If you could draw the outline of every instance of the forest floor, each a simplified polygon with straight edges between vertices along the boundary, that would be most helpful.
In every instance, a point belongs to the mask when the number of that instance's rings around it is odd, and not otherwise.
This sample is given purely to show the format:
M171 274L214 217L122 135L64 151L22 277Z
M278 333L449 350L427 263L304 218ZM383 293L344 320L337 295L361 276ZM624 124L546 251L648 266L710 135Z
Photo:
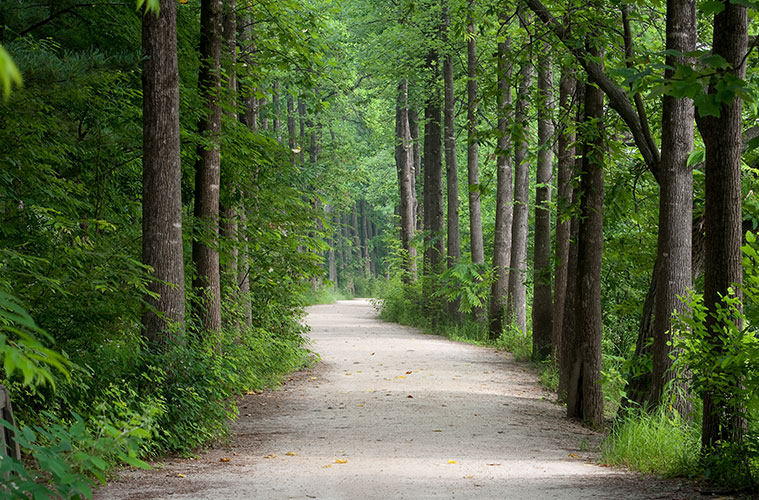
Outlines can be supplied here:
M564 418L564 408L553 402L554 396L542 389L534 372L512 360L510 354L483 347L458 343L395 324L381 322L369 301L360 299L309 308L307 320L311 327L312 348L323 359L314 369L294 374L280 390L246 396L240 403L240 417L234 424L231 439L193 458L166 458L152 470L124 470L115 481L95 494L96 500L203 499L225 500L248 499L344 499L348 500L423 499L680 499L703 498L691 483L646 477L598 464L598 451L602 435Z

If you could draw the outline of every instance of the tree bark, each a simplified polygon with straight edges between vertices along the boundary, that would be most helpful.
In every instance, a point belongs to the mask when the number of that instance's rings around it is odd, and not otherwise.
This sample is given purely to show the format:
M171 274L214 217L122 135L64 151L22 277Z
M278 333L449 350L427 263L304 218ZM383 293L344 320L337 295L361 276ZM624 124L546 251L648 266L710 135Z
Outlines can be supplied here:
M143 90L143 223L142 263L151 268L154 279L150 281L145 301L148 306L142 314L143 333L150 346L160 347L183 339L182 328L184 324L185 308L182 231L181 168L179 112L179 78L177 54L176 21L177 3L164 1L159 14L146 13L143 19L142 44L144 53L142 78Z
M495 271L495 278L492 285L489 309L489 339L495 339L502 335L507 296L508 280L511 252L511 238L513 215L513 183L511 135L509 129L512 120L511 103L511 85L510 38L506 37L504 41L498 43L497 52L497 87L498 137L496 153L497 171L496 204L493 255L493 267ZM505 13L500 18L502 25L506 23Z
M408 82L405 78L399 82L398 97L396 104L396 139L395 156L397 173L399 182L400 203L401 245L404 252L403 259L403 282L408 283L415 281L417 277L416 258L416 249L412 242L415 234L416 218L416 203L413 182L414 175L413 154L413 149L408 116Z
M654 320L654 331L652 385L649 403L657 405L661 402L666 388L675 380L672 355L672 313L685 313L686 307L679 297L683 297L692 286L691 278L693 182L692 169L687 163L694 141L694 108L692 100L665 95L663 99L660 177L659 230L658 238L656 272L657 287ZM684 54L695 49L697 40L696 9L696 0L667 0L666 46L668 51L674 51ZM667 52L666 61L665 80L673 78L676 66L690 63L687 59L672 52ZM690 404L682 391L674 390L673 406L684 415L690 412Z
M295 117L294 100L293 96L288 92L287 97L287 117L288 139L288 145L290 150L292 166L296 166L298 161L297 158L296 126Z
M409 107L408 113L410 130L413 146L413 167L414 175L412 179L415 196L416 228L417 232L423 230L423 204L418 201L423 198L422 188L423 190L423 166L421 156L422 146L420 142L420 138L418 112L415 107Z
M579 343L568 387L567 416L579 418L595 427L603 427L603 394L600 381L601 375L602 316L601 303L601 275L603 240L603 138L602 134L603 92L595 86L585 85L585 122L583 130L583 166L581 174L580 219L578 235L577 296L576 312Z
M512 139L515 151L514 168L515 185L514 190L514 201L510 266L507 309L507 319L522 334L526 333L526 284L528 224L529 206L529 181L528 142L530 121L528 116L530 88L532 84L532 62L524 61L520 71L520 81L515 110L515 131Z
M238 235L239 227L238 209L235 205L235 196L236 186L229 180L234 177L228 174L221 177L224 183L220 198L220 228L223 253L220 259L221 265L220 273L225 282L225 292L231 289L232 293L227 298L235 299L237 292L238 266L239 252ZM236 57L237 49L237 37L236 0L224 0L224 20L223 24L224 38L224 53L223 64L227 78L227 90L230 97L228 117L229 122L237 121L236 101L237 97Z
M721 296L734 296L741 300L742 269L741 265L742 221L741 205L742 101L737 95L720 106L720 117L702 117L704 126L702 130L706 147L705 164L705 253L704 304L708 312L705 326L710 333L715 357L723 350L720 337L723 326L716 317L717 306L721 301ZM714 20L712 53L723 57L728 63L728 72L738 78L744 79L746 71L748 16L746 6L723 0L724 10L715 15ZM734 442L742 440L745 427L745 408L730 401L733 395L707 388L703 403L702 446L706 450L721 442ZM712 79L708 93L713 96L717 91L715 85L717 79ZM740 330L743 325L740 317L734 317L735 327Z
M452 268L459 264L461 257L460 232L459 225L459 203L458 170L456 151L455 120L455 106L453 56L449 53L445 58L443 64L444 96L444 139L447 197L447 268ZM459 316L460 298L447 303L449 316L456 321ZM443 6L444 26L444 36L447 37L450 21L447 1Z
M445 246L444 229L444 207L441 142L442 142L440 97L438 87L439 71L437 51L431 50L427 58L427 65L431 70L432 74L431 87L425 105L424 154L424 222L425 236L424 273L426 277L424 294L427 302L427 311L431 314L439 314L438 302L433 297L437 289L434 277L442 273L444 266Z
M193 286L196 302L193 308L193 313L201 330L207 332L218 331L221 327L219 255L217 248L219 235L220 142L222 110L220 105L221 87L221 58L223 13L221 0L202 0L201 5L201 19L199 92L206 108L198 127L203 142L197 147L198 161L196 165L194 214L197 232L193 241L193 260L196 270Z
M477 128L478 92L477 69L476 32L474 13L475 0L469 0L467 12L467 30L468 36L467 47L467 154L468 190L470 221L470 245L472 262L476 264L484 264L484 250L482 229L479 176L479 162Z
M552 349L552 302L551 279L551 191L550 186L552 175L553 110L554 106L553 88L553 77L550 54L551 50L550 45L544 42L540 49L542 54L538 61L538 153L536 179L533 290L532 322L533 326L533 360L542 361L550 356Z
M560 366L561 344L561 336L564 318L564 306L566 298L568 261L571 223L569 217L572 201L573 190L571 180L574 169L575 147L574 149L575 135L573 129L570 125L572 107L576 85L575 73L565 64L562 68L559 103L561 113L565 121L561 124L558 139L557 207L555 239L554 286L552 338L553 353L555 366Z
M279 82L275 80L273 83L273 94L272 98L273 112L273 130L274 130L276 139L280 143L282 142L280 118L280 99Z

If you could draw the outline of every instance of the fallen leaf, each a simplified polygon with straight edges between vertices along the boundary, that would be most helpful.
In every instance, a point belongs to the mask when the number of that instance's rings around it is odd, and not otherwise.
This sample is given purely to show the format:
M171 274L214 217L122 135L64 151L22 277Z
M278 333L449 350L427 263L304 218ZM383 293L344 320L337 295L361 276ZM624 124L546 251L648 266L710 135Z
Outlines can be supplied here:
M286 456L298 456L298 453L290 451L286 453Z
M187 477L183 474L179 473L175 476L181 478Z
M314 377L310 377L311 380L315 380L318 378Z
M356 407L362 407L366 406L362 403L358 404L356 404Z
M464 477L467 479L471 479L474 477L471 475L469 475Z
M486 465L491 466L499 466L502 464L498 463L489 463Z
M456 464L457 462L453 460L449 460L448 463L449 464Z
M348 376L352 375L352 373L345 373L346 376Z
M407 398L412 399L413 399L413 396L412 395L408 395Z
M414 372L410 371L407 371L404 373L408 374L412 374Z
M370 355L374 356L375 354L373 351Z
M335 459L335 463L338 464L344 464L348 462L347 459Z
M224 458L220 458L220 462L230 462L231 459L228 457L222 457Z
M264 457L266 459L272 459L278 457L274 454L269 454Z
M326 464L328 465L323 465L322 468L331 468L332 466L332 464Z
M573 458L583 458L580 455L572 453L571 453L567 455L570 457Z
M442 430L440 429L436 429L431 432L442 432Z

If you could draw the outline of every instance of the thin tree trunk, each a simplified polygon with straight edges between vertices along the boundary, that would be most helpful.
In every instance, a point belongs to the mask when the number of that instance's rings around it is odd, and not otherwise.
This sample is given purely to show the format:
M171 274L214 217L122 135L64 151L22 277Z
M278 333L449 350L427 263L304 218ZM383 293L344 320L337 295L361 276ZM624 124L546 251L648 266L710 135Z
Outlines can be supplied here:
M551 212L550 208L551 196L550 186L552 175L552 144L554 131L553 122L554 99L553 94L553 77L550 54L552 48L545 41L540 48L542 54L539 58L538 69L538 151L535 200L533 294L532 322L533 330L533 359L540 361L548 358L552 351L552 308L551 273Z
M511 87L510 38L506 37L504 41L498 43L497 54L497 81L498 139L496 152L497 164L497 182L495 228L493 254L493 267L495 271L495 278L492 285L489 312L489 338L496 339L502 334L508 284L508 273L511 255L511 238L513 215L513 183L511 135L509 129L512 117L511 104ZM506 20L504 13L501 17L501 22L505 24Z
M691 99L665 95L663 99L662 118L662 140L661 144L659 226L656 269L658 273L654 319L654 332L652 386L649 402L655 405L661 403L665 390L675 379L676 373L672 370L673 356L672 314L686 312L686 305L680 300L692 286L691 278L693 181L692 170L687 161L694 144L694 107ZM667 4L667 48L665 80L673 78L676 66L690 63L685 57L674 55L675 51L684 54L695 50L697 37L696 0L669 0ZM673 390L673 406L683 415L690 413L690 405L682 390ZM674 389L686 389L680 383Z
M203 139L197 150L198 160L196 165L194 214L196 226L196 233L193 243L193 262L197 271L193 286L196 302L192 310L201 331L217 331L221 328L219 254L217 249L219 232L220 142L222 109L220 105L221 87L221 69L222 23L223 19L222 0L202 0L201 5L201 19L199 92L205 104L206 108L198 126L199 132Z
M445 58L443 64L444 96L444 142L446 173L447 201L447 268L452 268L459 264L461 257L461 248L459 222L459 203L458 170L456 154L454 77L453 66L453 56L449 53ZM448 314L455 322L459 317L460 298L447 303ZM443 5L444 27L444 35L447 39L450 22L449 10L447 2Z
M578 331L577 355L574 361L568 386L567 413L568 417L576 417L595 427L603 427L603 394L600 381L601 375L602 314L601 309L601 273L603 242L603 164L604 160L602 124L604 93L595 86L585 85L585 125L583 129L583 161L582 166L578 244L576 324Z
M229 298L234 299L237 293L238 263L239 256L238 233L238 209L234 206L234 202L236 186L230 180L234 176L224 175L225 182L220 197L220 211L221 215L220 224L221 240L224 253L220 259L221 267L220 272L226 283L225 290L230 290L229 284L234 285L231 289L233 291ZM230 97L228 117L229 122L237 121L237 82L236 69L237 37L236 0L225 0L224 7L224 48L225 52L223 62L227 79L228 92Z
M415 281L417 276L416 261L416 249L412 242L415 233L416 219L416 204L413 186L414 173L413 168L413 151L408 116L408 82L405 78L399 82L398 97L396 105L396 142L395 155L400 194L401 245L404 252L403 259L403 280L407 283Z
M179 77L177 55L176 20L177 3L168 1L160 10L160 14L146 13L143 20L142 33L142 45L144 54L142 78L143 88L143 225L142 262L151 269L154 280L150 281L145 299L147 305L142 314L143 333L150 346L162 346L183 340L182 328L184 324L185 308L182 231L181 168L179 112Z
M529 97L533 71L531 62L524 61L520 71L520 81L515 110L515 129L513 141L515 151L514 170L515 181L511 255L508 291L507 318L516 329L524 335L526 331L526 284L528 221L529 211L529 181L528 140L530 120L528 115L529 107Z
M554 288L552 338L553 353L555 366L561 366L560 356L561 336L564 318L564 306L566 298L568 260L571 224L568 217L572 203L572 191L571 180L574 167L575 147L574 149L575 135L573 129L570 125L572 105L576 86L576 80L573 72L568 66L563 65L560 83L560 108L563 120L558 138L558 167L556 232L554 274Z
M306 107L305 102L300 97L298 100L297 108L299 120L299 147L300 145L299 154L299 165L305 166L305 158L306 126Z
M281 143L282 141L280 119L280 99L279 82L275 80L273 83L273 95L272 99L273 109L273 127L277 141Z
M359 203L361 220L361 230L362 252L362 261L363 273L366 277L371 275L371 270L369 254L370 239L369 232L368 209L366 200L362 199Z
M479 101L478 94L477 67L476 32L474 13L475 0L469 0L467 12L467 101L467 148L468 193L470 218L470 242L472 262L476 264L484 264L484 251L481 214L480 197L478 140L477 135L477 113Z
M287 117L288 139L288 143L291 153L291 159L293 166L297 166L297 155L296 130L295 113L293 96L288 91L287 98Z
M414 173L413 180L413 185L415 196L416 210L416 230L419 231L423 230L423 211L424 205L418 201L423 198L422 188L423 190L423 166L421 158L421 150L418 113L416 107L409 107L408 113L410 130L413 146L413 169Z
M704 125L702 129L706 148L705 163L705 253L704 304L708 312L705 326L710 334L715 357L724 349L720 336L724 325L717 318L717 307L722 297L733 296L741 300L742 269L741 265L742 221L741 205L742 101L738 95L720 106L720 116L702 118ZM724 9L714 16L713 54L723 57L728 65L728 72L741 80L745 77L746 67L748 17L746 6L723 0ZM706 451L721 442L741 442L745 428L745 408L731 401L734 395L708 387L703 400L702 445ZM740 330L743 325L740 317L732 317L736 328ZM713 82L709 88L709 94L715 94L717 90Z

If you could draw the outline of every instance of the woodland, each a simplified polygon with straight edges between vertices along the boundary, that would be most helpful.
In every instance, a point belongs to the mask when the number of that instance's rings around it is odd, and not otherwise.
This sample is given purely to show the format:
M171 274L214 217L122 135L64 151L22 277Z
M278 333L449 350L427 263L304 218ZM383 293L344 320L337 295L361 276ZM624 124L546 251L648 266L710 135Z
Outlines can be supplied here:
M755 21L759 3L748 0L587 0L129 0L10 0L0 3L0 382L8 388L17 421L0 424L15 433L22 457L0 454L2 498L88 498L119 464L147 467L147 459L170 453L189 454L227 433L239 395L274 387L290 372L319 362L309 346L304 306L351 296L378 298L381 317L461 340L503 348L540 367L542 384L556 391L568 417L607 432L604 461L664 475L709 479L736 491L755 490L759 465L759 148L759 36Z

